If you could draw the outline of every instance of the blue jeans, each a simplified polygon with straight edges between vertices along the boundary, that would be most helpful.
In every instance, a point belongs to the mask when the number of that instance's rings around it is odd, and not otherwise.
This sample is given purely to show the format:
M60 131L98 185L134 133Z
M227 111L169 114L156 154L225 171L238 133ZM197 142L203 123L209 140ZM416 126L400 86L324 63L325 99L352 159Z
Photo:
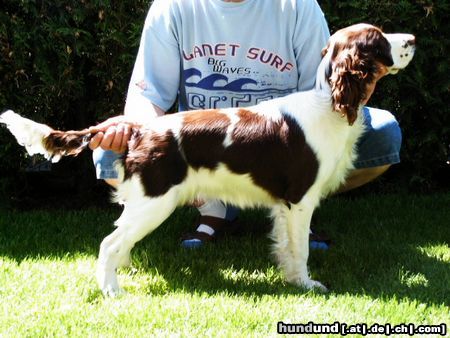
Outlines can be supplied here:
M400 151L402 140L402 134L398 123L393 115L389 111L373 108L364 107L363 111L365 119L365 124L366 128L365 132L361 137L357 145L357 158L354 163L355 169L368 168L392 164L400 163Z
M395 118L390 112L383 110L374 108L364 107L363 112L365 116L365 121L366 129L357 145L357 158L354 164L355 168L361 169L399 163L400 159L399 153L401 148L402 136L400 128ZM105 151L99 148L92 153L98 179L116 179L118 174L114 168L114 163L120 156L112 151ZM230 206L227 210L227 214L226 218L230 220L235 218L237 214L237 209Z

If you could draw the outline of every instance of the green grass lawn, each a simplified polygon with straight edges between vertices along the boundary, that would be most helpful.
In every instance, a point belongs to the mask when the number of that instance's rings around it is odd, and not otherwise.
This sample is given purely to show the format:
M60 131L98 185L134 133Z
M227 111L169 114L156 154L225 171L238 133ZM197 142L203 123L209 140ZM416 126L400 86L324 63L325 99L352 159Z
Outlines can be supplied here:
M196 216L195 212L188 208L179 209L166 223L137 245L133 252L133 268L120 270L120 281L128 294L118 299L104 299L95 282L95 262L101 240L112 231L112 223L120 214L119 208L72 211L61 210L39 211L0 211L0 337L78 336L83 337L140 337L153 335L198 337L207 336L277 336L277 322L304 323L380 323L446 324L450 326L450 193L431 196L409 196L405 195L365 196L352 199L341 197L327 200L318 211L319 226L333 238L334 246L328 251L311 251L309 265L312 276L331 287L327 294L302 290L285 283L280 272L270 259L270 242L263 231L254 231L266 221L264 211L246 211L241 216L245 224L242 235L225 237L223 241L197 250L181 249L178 241L180 234L189 229Z

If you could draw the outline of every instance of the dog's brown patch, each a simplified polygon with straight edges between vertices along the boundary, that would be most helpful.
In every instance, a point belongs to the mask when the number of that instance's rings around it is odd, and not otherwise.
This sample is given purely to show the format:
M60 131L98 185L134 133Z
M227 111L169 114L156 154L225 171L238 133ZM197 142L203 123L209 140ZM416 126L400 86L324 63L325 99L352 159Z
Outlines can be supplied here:
M299 125L289 116L283 114L281 119L273 120L242 108L238 113L240 119L234 128L232 136L233 143L226 149L223 160L230 170L238 174L250 174L255 184L261 187L273 196L292 203L298 203L313 183L316 177L318 169L318 162L314 153L307 143L303 132Z
M200 111L193 111L184 116L183 123L180 134L180 146L189 165L195 169L204 168L215 169L221 160L225 149L223 145L230 123L230 118L219 110L204 110Z
M134 174L139 174L141 178L145 193L145 195L153 197L159 196L165 193L173 186L181 183L187 175L187 165L178 148L178 143L173 134L169 129L165 134L161 134L151 131L142 132L140 131L135 131L129 143L129 149L124 158L125 175L125 179L129 179Z

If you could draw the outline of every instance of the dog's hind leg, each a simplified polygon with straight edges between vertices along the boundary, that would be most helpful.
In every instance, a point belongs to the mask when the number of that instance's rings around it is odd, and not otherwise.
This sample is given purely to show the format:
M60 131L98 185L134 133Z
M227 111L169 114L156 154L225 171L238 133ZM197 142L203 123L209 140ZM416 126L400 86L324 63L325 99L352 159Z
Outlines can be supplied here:
M289 253L288 259L284 266L287 281L306 288L307 289L317 288L323 291L328 290L320 282L312 280L309 276L307 264L309 253L309 242L310 224L313 212L318 200L304 197L300 203L291 205L287 225Z
M119 286L116 269L129 263L129 258L130 252L136 243L159 226L174 210L178 203L177 188L173 188L165 194L159 197L154 198L133 196L130 200L124 202L124 209L120 218L116 221L117 229L103 240L100 247L97 270L97 280L104 295L113 297L123 293Z

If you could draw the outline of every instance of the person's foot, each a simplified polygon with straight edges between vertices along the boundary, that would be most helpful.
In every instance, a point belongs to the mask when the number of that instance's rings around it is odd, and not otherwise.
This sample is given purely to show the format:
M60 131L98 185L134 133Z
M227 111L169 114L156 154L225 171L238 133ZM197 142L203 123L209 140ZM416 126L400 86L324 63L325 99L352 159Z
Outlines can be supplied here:
M215 240L215 236L202 232L196 230L195 232L191 233L187 233L182 236L181 241L181 246L185 248L198 248L204 245L205 243L212 242Z
M309 241L310 245L310 249L314 249L327 250L329 249L331 245L331 241L329 237L325 234L322 232L315 232L312 228L310 231Z
M201 216L198 221L196 231L182 235L181 240L181 246L185 248L198 248L207 243L215 241L218 235L231 223L227 220L211 216Z
M181 246L185 248L198 248L204 245L204 244L214 242L217 238L217 237L225 232L233 233L237 232L238 224L237 220L232 221L210 216L201 216L198 221L196 231L184 234L181 238ZM311 229L310 236L310 249L328 250L330 248L331 242L328 236L322 232L317 232Z

